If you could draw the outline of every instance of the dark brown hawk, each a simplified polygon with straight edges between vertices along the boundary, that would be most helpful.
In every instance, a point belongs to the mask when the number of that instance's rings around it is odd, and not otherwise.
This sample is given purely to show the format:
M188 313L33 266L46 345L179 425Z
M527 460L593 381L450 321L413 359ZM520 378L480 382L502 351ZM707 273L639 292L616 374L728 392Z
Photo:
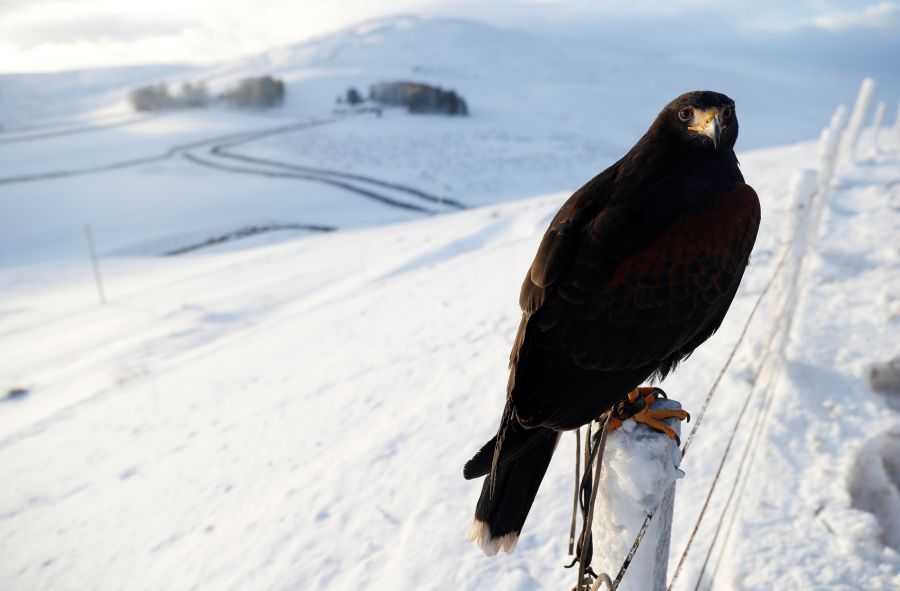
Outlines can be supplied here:
M488 554L513 550L561 432L583 426L624 400L638 398L638 386L647 380L663 378L719 328L735 295L757 236L761 210L756 193L744 182L733 148L739 132L733 99L712 91L697 91L681 95L666 106L636 145L623 157L572 195L552 220L523 283L520 296L522 319L511 353L507 400L498 432L465 466L464 475L469 479L486 475L470 535ZM638 418L651 424L670 415L645 409Z

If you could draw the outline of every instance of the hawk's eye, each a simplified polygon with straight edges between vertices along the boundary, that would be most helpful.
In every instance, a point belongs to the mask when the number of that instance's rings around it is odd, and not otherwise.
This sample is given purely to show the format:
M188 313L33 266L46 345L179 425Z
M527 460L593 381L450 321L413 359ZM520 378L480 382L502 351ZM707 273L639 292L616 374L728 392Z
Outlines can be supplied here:
M693 117L693 109L689 108L683 108L678 114L680 120L685 121L690 121Z
M723 120L727 121L731 119L733 112L733 108L732 106L728 106L726 107L725 107L722 113Z

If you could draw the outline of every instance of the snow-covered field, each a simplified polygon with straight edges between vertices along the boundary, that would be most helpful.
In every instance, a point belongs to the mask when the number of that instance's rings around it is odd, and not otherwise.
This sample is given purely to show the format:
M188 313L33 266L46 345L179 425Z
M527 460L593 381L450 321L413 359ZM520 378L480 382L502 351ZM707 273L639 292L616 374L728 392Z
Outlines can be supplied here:
M518 321L517 289L548 221L571 190L616 159L642 133L660 106L687 87L712 86L736 97L742 126L739 155L744 175L762 197L763 227L740 293L721 331L661 386L696 412L806 209L794 210L790 185L798 171L819 166L816 136L839 100L852 101L857 80L841 74L825 81L806 71L787 83L776 64L749 77L693 64L687 80L677 74L686 57L656 66L652 81L627 77L650 62L459 21L393 19L204 71L214 84L269 69L289 81L288 105L269 114L216 110L133 116L121 110L121 83L145 80L145 70L93 77L97 90L74 103L89 113L42 111L26 98L65 87L72 79L16 78L19 90L0 99L23 115L0 131L0 391L25 390L0 402L0 589L568 589L575 573L565 569L574 441L564 436L514 555L487 558L464 540L480 485L462 480L462 465L494 431L504 399L507 356ZM680 558L737 414L749 394L747 426L770 403L735 513L728 511L704 579L711 589L900 589L900 416L865 384L866 368L900 353L900 137L886 129L879 138L881 150L839 168L820 223L804 246L801 288L786 317L778 314L792 276L780 275L762 304L686 457L677 490L671 568ZM333 97L351 85L400 75L456 87L474 108L469 119L331 112ZM750 431L740 433L676 589L694 589ZM284 230L168 257L158 255L255 224L307 224L340 231ZM108 302L98 305L82 225L92 225ZM783 353L750 389L771 334L787 329ZM781 82L778 100L761 86ZM28 123L52 115L57 121L33 127ZM844 91L814 92L846 81Z
M517 323L516 288L544 227L565 196L561 194L409 223L317 237L271 246L166 259L114 257L104 262L109 305L97 306L86 263L76 261L3 269L3 383L29 388L30 395L0 405L3 480L0 577L6 588L334 588L560 589L572 574L561 568L566 539L572 441L565 437L515 555L488 560L463 540L478 486L460 479L461 464L492 431L503 400L505 359ZM878 539L892 513L876 516L857 509L860 475L893 461L899 417L865 387L864 368L896 348L897 251L884 237L897 235L897 151L843 171L826 215L811 283L801 299L788 360L775 392L772 414L716 588L767 588L788 581L796 588L896 589L900 557ZM815 160L814 144L744 153L744 171L763 197L766 216L751 268L729 322L663 387L694 409L734 341L744 315L769 276L785 226L788 177ZM767 302L687 458L677 496L673 552L680 551L747 385L774 318Z

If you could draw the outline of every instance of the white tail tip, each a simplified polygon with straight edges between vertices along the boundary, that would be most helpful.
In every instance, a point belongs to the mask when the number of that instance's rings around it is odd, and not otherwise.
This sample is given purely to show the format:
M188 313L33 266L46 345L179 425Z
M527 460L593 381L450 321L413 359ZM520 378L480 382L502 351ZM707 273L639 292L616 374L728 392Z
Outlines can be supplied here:
M476 518L473 521L468 533L467 540L476 543L487 556L492 556L501 551L508 553L512 553L518 541L518 533L509 533L495 538L490 531L490 526L485 522L481 521Z

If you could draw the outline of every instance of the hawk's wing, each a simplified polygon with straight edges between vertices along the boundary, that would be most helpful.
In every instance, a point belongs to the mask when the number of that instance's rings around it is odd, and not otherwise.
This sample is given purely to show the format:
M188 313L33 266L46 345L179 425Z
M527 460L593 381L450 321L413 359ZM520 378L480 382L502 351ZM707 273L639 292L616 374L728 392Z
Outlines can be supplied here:
M712 334L721 322L733 298L754 243L760 220L759 201L752 187L739 183L731 192L714 196L700 214L681 214L648 239L641 224L645 215L618 220L619 210L604 206L593 212L570 199L551 224L524 283L520 299L524 315L512 353L509 392L520 422L561 427L573 421L565 413L577 411L565 400L574 388L561 373L621 372L649 368L646 375L656 371L664 373Z
M521 287L519 301L523 314L510 356L510 373L508 393L512 392L515 379L516 369L527 326L531 316L543 306L547 295L553 288L562 273L571 267L580 248L585 227L594 217L600 215L609 197L606 189L619 163L617 163L595 177L572 195L555 215L543 237L538 250Z

